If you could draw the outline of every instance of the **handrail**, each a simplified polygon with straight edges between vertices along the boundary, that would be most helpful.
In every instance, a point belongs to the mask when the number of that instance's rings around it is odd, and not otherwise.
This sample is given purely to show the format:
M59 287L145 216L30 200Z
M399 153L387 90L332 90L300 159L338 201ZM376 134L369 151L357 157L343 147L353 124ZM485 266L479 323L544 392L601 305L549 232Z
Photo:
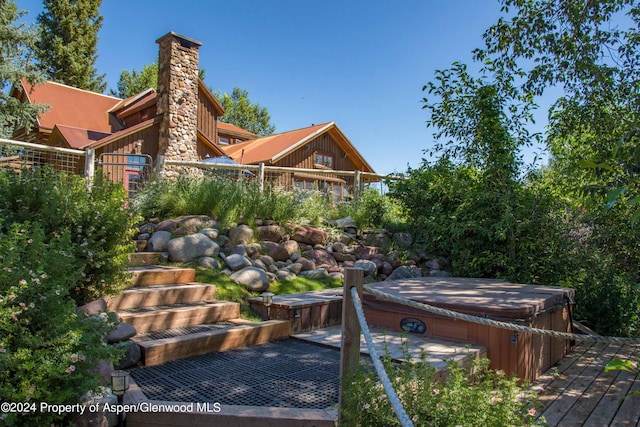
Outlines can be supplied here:
M4 144L21 147L33 149L39 151L70 154L82 156L86 154L84 150L80 150L64 148L60 147L53 147L40 144L31 143L0 138L0 144Z

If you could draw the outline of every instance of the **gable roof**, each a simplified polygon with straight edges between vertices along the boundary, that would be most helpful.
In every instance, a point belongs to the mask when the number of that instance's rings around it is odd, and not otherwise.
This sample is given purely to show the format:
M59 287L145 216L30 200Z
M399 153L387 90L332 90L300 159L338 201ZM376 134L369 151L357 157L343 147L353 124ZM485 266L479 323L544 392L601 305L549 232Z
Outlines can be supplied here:
M108 133L112 132L108 111L122 101L121 99L88 91L49 81L32 86L25 78L21 82L26 97L31 104L43 104L51 106L44 113L40 114L37 121L39 126L46 129L53 129L55 125L61 125L78 128L87 129Z
M345 152L358 168L364 172L374 172L372 168L344 134L334 122L330 122L265 137L250 141L223 147L226 154L230 157L245 164L253 164L263 162L271 164L275 163L292 152L324 133L328 133Z
M49 141L52 142L60 136L68 144L70 148L77 149L83 149L88 147L100 140L112 134L109 133L101 132L61 125L57 124L54 128Z
M253 138L257 137L257 135L249 131L230 123L224 122L217 120L217 126L219 131L223 131L223 133L232 135L236 135Z

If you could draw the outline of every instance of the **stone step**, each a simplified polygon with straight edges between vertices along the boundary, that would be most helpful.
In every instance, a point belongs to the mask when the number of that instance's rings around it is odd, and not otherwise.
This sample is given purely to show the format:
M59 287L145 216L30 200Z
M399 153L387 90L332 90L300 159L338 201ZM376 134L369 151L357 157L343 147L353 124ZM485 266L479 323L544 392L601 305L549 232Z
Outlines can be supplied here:
M149 286L126 288L120 295L106 298L107 302L107 310L112 311L159 306L167 306L173 304L180 304L194 302L212 301L215 300L216 289L215 285L199 283L190 283L186 284L172 284Z
M167 266L154 265L152 266L147 266L131 267L127 270L132 274L132 287L149 286L171 284L181 284L195 282L195 270L191 268L186 268Z
M211 302L190 303L148 307L118 311L121 320L133 326L139 334L155 331L204 324L220 322L230 319L238 318L240 314L239 304L234 302L224 301L215 301Z
M155 265L160 263L162 257L161 253L157 252L136 252L130 255L129 265L130 267L149 266Z
M141 347L144 366L153 366L175 360L199 355L228 350L235 348L259 344L287 337L291 334L291 325L289 321L275 320L260 322L253 322L237 318L215 325L201 325L185 331L177 330L158 331L154 333L139 335L132 339Z

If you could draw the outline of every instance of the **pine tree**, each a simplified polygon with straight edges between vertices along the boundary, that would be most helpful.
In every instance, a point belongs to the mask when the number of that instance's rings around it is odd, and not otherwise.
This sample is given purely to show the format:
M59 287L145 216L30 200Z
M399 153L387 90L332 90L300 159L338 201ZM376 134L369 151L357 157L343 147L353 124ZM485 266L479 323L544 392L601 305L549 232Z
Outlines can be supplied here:
M48 78L57 82L83 89L102 93L106 88L105 75L97 75L96 67L98 32L102 25L103 17L99 14L100 0L44 0L44 10L38 17L40 33L40 40L37 45L37 52L38 58Z
M0 57L0 137L11 137L14 129L19 128L30 128L35 121L37 113L43 111L45 107L21 102L17 99L10 96L10 89L19 84L21 78L25 78L31 83L36 83L45 80L41 72L35 66L32 60L33 51L36 41L36 29L16 22L27 12L19 11L15 2L8 0L0 0Z

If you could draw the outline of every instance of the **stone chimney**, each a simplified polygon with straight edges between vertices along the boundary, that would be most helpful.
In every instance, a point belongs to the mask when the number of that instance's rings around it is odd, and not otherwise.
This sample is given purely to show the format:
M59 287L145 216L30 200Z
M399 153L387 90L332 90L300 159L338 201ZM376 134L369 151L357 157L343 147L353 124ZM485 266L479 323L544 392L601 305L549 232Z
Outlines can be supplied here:
M166 160L198 161L197 144L197 122L199 63L199 49L201 43L192 39L170 32L156 41L159 45L158 68L158 78L157 113L162 115L159 133L159 155L164 155ZM167 167L165 170L168 177L174 176L183 168Z

